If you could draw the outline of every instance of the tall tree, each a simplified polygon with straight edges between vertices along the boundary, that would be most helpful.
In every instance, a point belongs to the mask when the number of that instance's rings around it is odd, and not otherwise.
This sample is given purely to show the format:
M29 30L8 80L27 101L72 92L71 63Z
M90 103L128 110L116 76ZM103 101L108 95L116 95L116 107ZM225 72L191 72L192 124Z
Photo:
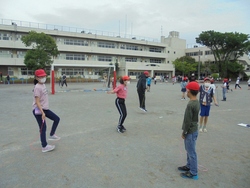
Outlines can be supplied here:
M189 56L182 56L184 57L177 58L173 63L175 67L176 70L181 72L185 75L190 74L190 72L195 72L197 69L198 64L199 63L195 62L195 59Z
M24 63L28 69L35 70L41 68L45 69L44 68L51 65L53 62L52 58L56 57L59 53L55 40L50 36L45 34L46 33L38 33L34 31L30 31L28 35L22 37L21 39L22 41L25 45L27 47L31 46L33 48L29 50L28 50L26 54L24 59Z
M205 31L200 34L199 37L196 38L196 42L202 45L204 45L208 47L213 53L215 60L215 61L218 65L221 76L227 76L228 64L228 62L233 61L237 61L239 57L243 56L245 52L247 55L250 51L250 46L249 35L235 32L235 33L229 32L231 33L224 33L216 32L212 30L208 31Z

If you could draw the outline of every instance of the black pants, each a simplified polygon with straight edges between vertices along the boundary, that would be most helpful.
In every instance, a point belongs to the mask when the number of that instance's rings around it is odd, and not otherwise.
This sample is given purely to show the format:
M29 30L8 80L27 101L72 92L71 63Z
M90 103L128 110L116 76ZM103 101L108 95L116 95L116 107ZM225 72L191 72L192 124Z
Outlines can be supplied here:
M125 119L127 115L127 112L125 103L125 99L120 98L116 98L115 103L115 104L117 108L119 113L120 113L120 117L118 122L118 126L124 125L123 124Z
M141 108L145 109L145 91L143 91L137 90L139 98L139 100L140 108Z
M67 88L67 84L66 80L62 82L62 88L64 84L65 84Z

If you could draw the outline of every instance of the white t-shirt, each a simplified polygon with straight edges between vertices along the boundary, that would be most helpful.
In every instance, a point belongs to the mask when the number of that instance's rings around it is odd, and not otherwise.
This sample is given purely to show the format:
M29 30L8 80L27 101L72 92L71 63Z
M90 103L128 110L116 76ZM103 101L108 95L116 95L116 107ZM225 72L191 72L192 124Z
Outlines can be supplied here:
M215 84L210 84L210 88L214 89L213 90L214 95L215 94L215 90L216 88Z

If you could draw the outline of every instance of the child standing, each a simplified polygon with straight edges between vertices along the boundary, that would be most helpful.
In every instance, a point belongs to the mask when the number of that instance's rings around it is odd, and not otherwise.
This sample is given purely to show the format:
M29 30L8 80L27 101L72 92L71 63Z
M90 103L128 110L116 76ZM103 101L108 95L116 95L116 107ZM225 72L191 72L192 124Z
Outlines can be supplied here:
M187 92L187 96L190 100L187 105L184 116L183 124L182 125L182 129L183 131L181 136L184 140L185 149L187 152L187 163L185 166L179 167L178 166L178 170L183 171L185 171L179 175L184 178L188 178L191 179L198 180L198 166L196 150L196 142L198 135L198 115L200 108L199 102L196 97L199 91L200 85L196 82L191 82L186 86Z
M147 92L150 92L151 80L152 80L151 77L148 77L147 80Z
M206 125L207 123L210 110L211 102L212 100L210 99L213 99L215 105L218 105L216 99L214 95L214 91L213 90L210 86L211 82L209 78L207 76L204 80L204 85L201 85L200 88L200 110L201 108L200 115L200 126L199 131L202 132L207 132ZM204 123L204 127L202 126Z
M106 92L109 94L113 94L116 93L117 97L115 101L115 104L117 108L120 115L120 116L118 123L117 130L119 133L123 133L127 130L126 129L123 125L124 122L127 115L126 105L125 104L125 100L127 96L127 82L130 78L127 76L123 76L120 80L120 85L115 88L114 90Z
M180 86L181 84L181 88L182 96L181 100L185 100L186 87L187 83L187 79L184 77L182 80Z
M57 136L56 137L55 132L56 130L60 120L60 118L50 110L49 109L48 92L44 83L46 82L46 74L44 70L43 69L39 69L35 71L35 75L36 79L39 82L35 85L34 90L33 111L33 115L34 115L37 121L39 127L40 133L40 137L42 148L42 152L46 152L54 150L55 146L53 145L48 145L46 139L46 121L45 119L46 117L54 121L51 130L49 140L58 140L61 138Z
M223 85L221 86L222 88L223 100L221 101L226 101L226 93L228 89L227 88L228 79L227 81L226 77L223 81Z

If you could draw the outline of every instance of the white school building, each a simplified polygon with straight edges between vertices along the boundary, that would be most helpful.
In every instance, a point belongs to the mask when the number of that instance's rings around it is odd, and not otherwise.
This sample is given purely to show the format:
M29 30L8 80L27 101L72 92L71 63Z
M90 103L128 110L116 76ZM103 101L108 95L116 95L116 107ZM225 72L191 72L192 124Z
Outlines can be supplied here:
M27 69L24 64L24 57L27 50L31 48L24 45L21 40L22 36L27 35L29 31L42 32L51 36L55 39L60 55L54 59L55 76L57 77L63 74L74 77L79 76L86 78L95 79L102 78L101 71L107 66L118 64L117 76L128 75L135 80L143 71L147 70L153 76L167 76L172 77L175 73L175 69L172 63L175 59L186 55L191 56L202 63L206 61L212 61L215 59L207 47L201 47L197 46L187 47L186 40L179 38L179 32L175 31L171 31L167 37L161 36L159 41L156 39L126 35L122 36L116 33L88 30L84 29L53 25L10 20L0 19L0 71L4 76L8 75L19 78L28 78L33 77L33 71ZM249 57L246 55L239 59L244 64L245 68L249 75L249 70L250 64Z

